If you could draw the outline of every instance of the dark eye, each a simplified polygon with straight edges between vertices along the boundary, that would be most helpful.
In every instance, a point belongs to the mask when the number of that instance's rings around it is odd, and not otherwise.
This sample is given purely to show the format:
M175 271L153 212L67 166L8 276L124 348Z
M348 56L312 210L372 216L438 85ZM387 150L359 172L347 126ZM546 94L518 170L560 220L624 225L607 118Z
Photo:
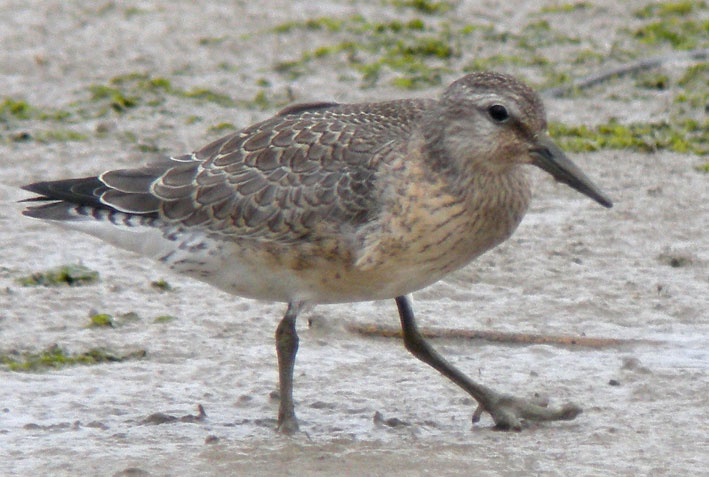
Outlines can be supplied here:
M491 118L495 121L501 123L509 119L509 114L506 108L499 104L495 104L488 107L488 112Z

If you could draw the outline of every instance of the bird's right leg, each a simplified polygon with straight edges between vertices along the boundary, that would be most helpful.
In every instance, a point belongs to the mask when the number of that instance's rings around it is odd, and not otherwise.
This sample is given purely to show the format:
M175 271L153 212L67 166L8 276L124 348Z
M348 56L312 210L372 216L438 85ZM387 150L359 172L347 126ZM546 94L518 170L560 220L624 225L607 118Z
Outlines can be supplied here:
M281 433L291 435L299 430L298 422L294 411L293 392L293 376L295 360L299 341L295 326L298 313L301 305L297 303L289 303L287 311L278 326L275 335L278 360L280 401L279 405L277 430Z
M544 407L526 400L507 395L501 394L473 381L448 362L428 344L418 330L410 303L405 296L399 296L396 300L401 322L405 346L412 354L422 361L430 365L470 394L478 402L479 407L472 418L475 422L483 410L488 412L492 417L498 429L521 429L526 421L572 420L582 412L581 408L570 403L558 409Z

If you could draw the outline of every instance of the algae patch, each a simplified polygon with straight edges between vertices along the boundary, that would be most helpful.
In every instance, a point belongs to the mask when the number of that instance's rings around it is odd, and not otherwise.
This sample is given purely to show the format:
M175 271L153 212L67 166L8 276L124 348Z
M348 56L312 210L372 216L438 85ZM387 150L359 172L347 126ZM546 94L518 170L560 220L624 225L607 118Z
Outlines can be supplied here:
M238 128L232 123L228 122L222 122L208 128L207 133L221 133L234 131Z
M585 1L580 2L575 2L563 3L555 5L546 6L541 9L539 13L568 13L580 10L590 9L592 3Z
M61 121L71 116L70 112L65 110L50 108L40 108L31 105L24 100L7 97L0 102L0 122L6 122L12 119L21 120Z
M430 15L443 13L454 8L451 2L442 1L420 0L393 0L393 5L402 8L410 8L422 13Z
M675 103L681 106L685 105L691 110L695 110L703 108L705 112L709 112L709 63L703 62L689 67L677 83L682 89L675 97Z
M633 36L642 43L653 45L668 43L675 49L682 50L687 50L704 46L709 45L709 20L699 21L691 19L683 19L675 17L670 17L665 19L647 24L635 30Z
M75 264L71 265L65 265L41 272L37 272L17 280L23 286L57 286L61 285L78 286L82 286L96 283L99 279L99 273L81 265Z
M569 126L556 122L549 123L549 132L559 143L562 148L574 152L586 152L604 149L626 149L644 152L654 152L660 150L669 150L680 153L709 154L709 120L699 121L688 119L674 121L663 121L651 123L636 123L624 124L614 121L593 126Z
M143 318L137 313L133 311L113 315L108 313L98 313L92 312L88 324L85 328L118 328L143 321ZM172 321L177 318L172 315L161 315L153 319L153 323L162 323Z
M73 354L68 352L56 344L40 352L16 352L0 353L0 362L12 371L27 372L40 371L50 369L57 369L68 366L80 365L90 365L111 362L118 362L143 358L146 354L145 350L140 350L121 355L102 348L93 348L87 351Z
M168 323L176 320L177 319L175 316L171 315L164 315L156 317L153 321L153 323L159 324L164 323Z
M158 279L160 280L152 281L150 284L151 287L161 292L166 292L171 291L174 289L173 288L167 281L163 279Z
M640 9L635 12L635 16L638 18L667 17L682 15L687 15L707 6L706 1L690 0L681 0L679 1L653 2Z
M447 72L452 59L460 56L459 36L466 36L470 32L456 31L445 23L438 25L428 24L418 17L405 21L398 20L384 21L369 21L360 15L355 15L342 19L330 19L318 18L296 23L292 22L276 27L275 32L288 33L297 29L313 30L324 24L329 31L336 31L342 40L330 45L320 46L302 53L299 59L277 63L275 70L294 78L309 72L310 63L318 59L337 56L344 66L359 74L363 87L374 86L385 71L399 75L390 81L393 86L409 89L440 84L442 73Z
M111 315L103 313L99 313L92 316L91 315L89 327L109 327L111 328L115 327L114 319Z
M174 86L169 79L161 77L154 77L146 73L136 72L113 77L106 83L93 84L88 87L89 98L85 106L94 105L99 107L98 112L83 111L86 116L103 116L111 110L121 114L144 105L153 107L161 105L170 97L184 98L215 103L225 107L232 107L236 105L235 101L228 95L205 88L182 89Z
M23 123L33 121L48 125L70 121L72 113L66 110L33 106L26 101L21 99L7 97L0 101L0 128L9 129L9 134L0 134L0 140L4 136L12 142L23 142L34 140L42 143L76 141L82 141L88 138L85 134L63 127L49 126L52 128L35 129L34 125L30 131L17 129L25 127Z

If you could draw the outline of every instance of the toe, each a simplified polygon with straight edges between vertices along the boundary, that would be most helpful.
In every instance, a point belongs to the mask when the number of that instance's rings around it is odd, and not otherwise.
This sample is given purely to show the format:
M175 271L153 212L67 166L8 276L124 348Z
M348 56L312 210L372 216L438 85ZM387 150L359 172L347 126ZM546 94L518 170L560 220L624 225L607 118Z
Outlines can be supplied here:
M488 412L495 423L495 429L502 430L513 430L518 431L526 427L531 422L563 420L572 420L583 412L580 407L570 402L559 408L549 407L530 401L513 397L508 395L498 395L493 401L484 406L480 405L473 414L473 422L477 422L483 411Z

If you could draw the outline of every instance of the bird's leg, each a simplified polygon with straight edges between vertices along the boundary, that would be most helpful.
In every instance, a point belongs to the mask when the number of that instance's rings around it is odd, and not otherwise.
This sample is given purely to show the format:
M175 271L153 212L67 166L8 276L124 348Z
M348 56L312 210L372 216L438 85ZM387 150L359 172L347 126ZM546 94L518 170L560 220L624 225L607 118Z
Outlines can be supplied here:
M300 306L296 303L289 303L287 311L278 326L275 335L278 360L280 401L279 405L277 430L282 433L290 435L298 431L298 423L294 412L293 391L293 376L295 360L299 341L295 326L297 316Z
M512 396L501 394L473 381L449 363L434 349L428 344L418 330L409 300L404 296L399 296L396 300L401 322L405 347L416 357L434 368L466 391L478 402L479 406L472 417L474 422L478 419L482 411L488 412L493 419L498 429L521 429L527 421L571 420L583 411L574 404L569 403L558 409L549 408Z

